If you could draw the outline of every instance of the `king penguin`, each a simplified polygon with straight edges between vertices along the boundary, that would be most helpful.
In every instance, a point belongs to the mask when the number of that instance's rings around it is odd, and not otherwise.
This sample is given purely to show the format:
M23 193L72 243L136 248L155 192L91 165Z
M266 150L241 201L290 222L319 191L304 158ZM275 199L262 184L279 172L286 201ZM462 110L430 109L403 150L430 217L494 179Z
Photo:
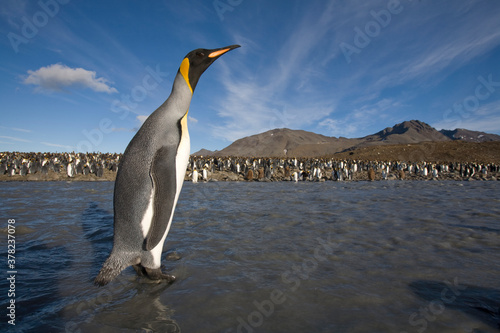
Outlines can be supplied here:
M202 73L219 57L240 45L232 45L216 49L197 49L189 52L182 61L175 78L170 96L160 107L149 116L128 145L120 162L114 188L114 238L112 250L95 280L95 284L101 286L106 285L131 264L138 274L154 280L166 280L169 284L176 280L174 276L161 272L161 256L163 245L170 228L176 204L182 187L190 153L190 140L187 127L187 115L194 90Z

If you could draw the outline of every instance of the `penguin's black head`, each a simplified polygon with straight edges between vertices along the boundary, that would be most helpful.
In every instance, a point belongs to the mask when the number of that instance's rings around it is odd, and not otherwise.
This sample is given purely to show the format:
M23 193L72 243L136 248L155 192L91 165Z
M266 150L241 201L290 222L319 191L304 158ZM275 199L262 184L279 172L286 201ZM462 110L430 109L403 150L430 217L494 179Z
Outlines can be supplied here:
M181 64L179 70L191 89L193 92L195 88L199 79L205 70L218 58L225 53L233 49L240 47L240 45L233 45L225 47L216 49L197 49L192 51L188 53Z

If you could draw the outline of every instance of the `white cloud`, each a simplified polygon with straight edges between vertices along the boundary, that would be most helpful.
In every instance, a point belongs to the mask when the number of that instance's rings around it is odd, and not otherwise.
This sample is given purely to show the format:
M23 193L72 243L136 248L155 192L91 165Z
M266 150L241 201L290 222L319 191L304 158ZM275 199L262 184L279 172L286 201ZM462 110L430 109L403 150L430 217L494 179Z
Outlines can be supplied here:
M223 81L226 88L227 94L218 108L218 115L223 119L222 123L212 126L214 136L226 139L228 141L233 141L242 137L276 128L296 128L309 125L329 115L335 109L335 103L331 97L323 97L313 94L306 96L293 96L286 98L274 87L262 85L257 82L246 82L235 79L228 74Z
M8 139L13 141L26 142L30 142L32 141L20 138L8 136L0 136L0 138Z
M431 125L438 130L444 129L447 130L453 130L457 128L461 128L469 130L480 131L488 133L500 134L500 115L493 115L486 118L480 117L482 118L462 119L458 119L454 122L446 121L439 122Z
M148 115L139 115L136 117L137 121L138 119L141 125L145 122L148 117Z
M0 126L0 128L8 130L16 131L18 132L31 133L32 131L28 129L18 128L13 128L2 126Z
M334 6L332 2L328 5L315 8L295 25L295 29L283 31L286 35L275 54L257 68L247 66L252 61L244 61L267 50L247 36L241 43L250 45L248 53L243 52L233 61L230 69L223 60L219 66L222 68L221 80L227 94L216 107L217 113L223 120L212 126L213 135L231 141L242 137L276 128L299 128L310 125L329 115L335 109L337 96L323 93L324 78L328 75L317 66L322 60L322 55L327 51L318 52L325 40L336 24ZM235 40L240 41L242 36L233 32Z
M405 20L394 18L388 26L381 31L380 35L372 39L370 45L361 51L349 66L349 76L344 76L336 91L341 109L334 115L329 116L318 124L321 128L329 130L332 136L361 136L366 129L373 128L375 124L391 124L394 119L396 123L409 115L406 111L411 110L416 97L430 88L437 86L451 74L500 45L500 24L497 17L486 12L488 7L469 2L450 7L443 4L424 6L422 2L404 3L405 10L397 16ZM456 114L446 115L446 119L435 125L447 128L463 127L480 130L482 126L490 131L499 131L498 123L490 111L484 118L479 115L486 112L483 107L468 118L461 118ZM430 112L417 110L416 118L423 121L435 115ZM350 22L349 26L364 26L370 16L365 14L365 18L358 22ZM370 9L378 11L377 6L370 1ZM427 103L426 96L420 96L423 103ZM334 76L331 81L334 85L337 81ZM337 67L342 73L342 66ZM397 87L403 89L387 89ZM445 29L437 28L444 25ZM491 124L486 120L491 118ZM333 66L338 64L332 61Z
M35 71L29 70L28 71L29 76L24 79L24 84L29 84L36 85L38 90L55 91L63 91L65 88L73 86L89 88L97 92L114 93L118 92L115 88L110 86L105 78L96 78L96 72L83 69L84 68L71 68L65 65L59 64L54 64L46 67L42 67Z
M28 129L16 128L12 128L12 130L26 133L31 133L32 131Z
M487 118L464 120L461 127L470 130L481 131L489 133L500 134L500 115L494 115Z
M323 120L317 125L326 129L329 133L329 135L338 137L342 136L345 137L349 137L356 132L357 128L353 123L344 119L337 119L327 118Z
M65 148L63 149L73 150L74 148L74 147L66 145L52 143L46 142L40 142L41 144L52 147Z
M134 129L122 127L118 128L114 127L113 129L112 127L112 132L136 132L137 130L137 128L134 128Z
M458 3L454 6L434 4L432 10L420 3L413 2L411 9L404 11L399 15L408 19L400 21L394 20L370 45L372 52L367 52L368 48L361 50L361 55L370 57L356 62L362 71L371 74L361 76L362 80L370 82L370 87L375 90L381 91L385 88L404 84L425 82L426 85L437 85L451 73L480 56L492 50L500 44L500 22L497 17L487 12L488 6L480 6L472 2ZM383 40L386 34L389 38ZM378 78L373 84L373 78Z
M388 118L389 114L395 113L402 105L397 101L385 98L372 103L367 103L347 114L334 119L330 117L319 122L318 126L326 129L329 131L329 135L339 137L339 136L348 137L356 136L365 129L381 120Z
M260 38L249 33L241 40L242 32L230 32L237 41L251 46L232 60L229 67L223 59L218 66L222 69L221 80L226 94L214 108L221 120L212 126L214 135L230 141L277 127L301 128L317 126L335 136L359 137L369 129L381 128L405 120L409 115L425 122L431 112L416 109L416 114L410 113L417 97L431 87L436 86L454 72L475 59L489 52L500 44L500 23L494 15L486 15L488 6L466 3L450 7L444 4L424 4L420 2L403 2L404 12L392 16L392 20L350 64L346 62L339 48L341 42L353 43L355 26L364 28L368 21L373 21L372 11L378 12L387 6L387 1L359 2L352 1L350 6L341 6L336 2L331 2L327 5L307 5L298 17L292 15L289 20L294 20L294 25L268 32L274 36L275 43L271 45L255 42ZM252 57L264 55L267 61L252 62ZM427 96L422 96L421 100L425 105Z
M188 115L188 120L193 123L197 123L198 121L199 120L193 117L189 116Z
M500 100L498 100L481 106L475 110L471 112L466 111L461 113L450 108L448 112L444 112L442 120L431 125L439 130L441 129L452 130L458 128L462 128L470 130L481 131L498 134L500 131Z
M500 40L500 32L493 29L490 31L485 31L480 33L480 35L467 33L467 31L463 31L455 36L457 38L447 41L436 42L436 48L432 51L421 54L420 57L415 58L413 63L407 67L402 69L398 74L402 79L409 80L422 75L439 72L448 67L459 67L468 62L475 57L484 53L499 44Z

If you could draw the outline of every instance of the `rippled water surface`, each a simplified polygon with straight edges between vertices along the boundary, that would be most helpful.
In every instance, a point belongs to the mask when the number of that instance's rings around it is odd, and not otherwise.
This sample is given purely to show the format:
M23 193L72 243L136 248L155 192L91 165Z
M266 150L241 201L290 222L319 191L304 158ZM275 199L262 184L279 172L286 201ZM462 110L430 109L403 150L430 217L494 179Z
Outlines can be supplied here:
M13 332L410 332L498 332L500 323L500 182L426 182L394 181L390 182L261 183L253 182L185 183L165 247L163 264L178 280L172 285L157 284L137 277L131 267L104 288L93 287L92 282L111 249L113 229L112 182L0 182L2 229L6 229L8 218L16 219L16 326L7 325L5 306L8 300L5 268L1 294L3 326ZM7 247L2 245L2 256L6 263ZM3 231L1 244L6 244L7 234Z

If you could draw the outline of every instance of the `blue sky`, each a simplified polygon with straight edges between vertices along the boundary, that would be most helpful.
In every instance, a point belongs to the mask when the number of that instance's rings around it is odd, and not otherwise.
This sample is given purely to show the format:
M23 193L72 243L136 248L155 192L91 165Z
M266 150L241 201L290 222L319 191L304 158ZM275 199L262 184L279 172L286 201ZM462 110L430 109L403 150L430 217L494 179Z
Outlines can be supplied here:
M0 8L0 96L1 100L0 151L83 151L122 152L141 124L169 95L173 79L183 57L194 48L216 48L233 44L243 46L221 57L204 73L198 84L191 104L188 123L191 139L191 153L203 148L220 150L239 138L277 128L304 129L329 136L362 137L405 120L418 119L441 129L465 128L500 134L500 2L495 0L471 1L390 0L374 1L261 1L239 0L178 1L6 0Z

